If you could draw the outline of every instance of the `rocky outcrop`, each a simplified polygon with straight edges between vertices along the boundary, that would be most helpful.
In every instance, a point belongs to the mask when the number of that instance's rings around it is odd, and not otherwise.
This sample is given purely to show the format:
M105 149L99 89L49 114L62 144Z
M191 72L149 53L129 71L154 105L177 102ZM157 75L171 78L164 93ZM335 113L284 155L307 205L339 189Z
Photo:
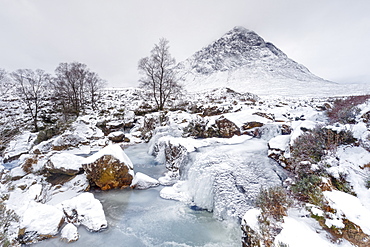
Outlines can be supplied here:
M226 138L230 138L234 136L235 135L241 135L241 134L240 130L236 124L226 118L222 116L218 119L215 122L219 131L219 137Z
M234 123L228 119L223 116L215 120L215 124L208 126L208 121L202 118L192 122L186 127L184 131L184 135L193 136L197 138L210 138L214 137L223 138L230 138L236 135L241 135L240 128Z
M131 185L132 180L134 175L133 168L132 164L130 160L119 145L111 145L104 148L97 153L87 158L83 167L85 171L91 186L98 187L103 190L107 190L117 188L125 188Z

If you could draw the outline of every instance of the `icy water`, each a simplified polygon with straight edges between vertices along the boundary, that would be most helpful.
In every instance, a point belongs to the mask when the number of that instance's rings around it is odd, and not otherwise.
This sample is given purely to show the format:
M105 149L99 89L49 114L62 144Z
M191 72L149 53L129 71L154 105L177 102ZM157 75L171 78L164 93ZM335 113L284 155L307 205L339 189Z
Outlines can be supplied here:
M59 240L59 238L42 241L34 246L90 246L120 246L125 247L158 246L162 247L171 246L206 246L229 247L241 245L241 232L238 225L234 222L221 222L214 219L212 213L194 210L184 203L170 200L166 200L159 197L159 191L163 188L162 186L145 190L117 190L104 192L100 191L94 193L95 197L102 202L108 223L108 229L98 233L93 233L89 232L82 227L79 227L80 239L76 242L68 244ZM165 167L154 162L153 158L146 153L147 149L147 144L142 144L130 147L125 150L126 154L130 157L134 165L135 172L142 172L156 178L160 177L165 172Z

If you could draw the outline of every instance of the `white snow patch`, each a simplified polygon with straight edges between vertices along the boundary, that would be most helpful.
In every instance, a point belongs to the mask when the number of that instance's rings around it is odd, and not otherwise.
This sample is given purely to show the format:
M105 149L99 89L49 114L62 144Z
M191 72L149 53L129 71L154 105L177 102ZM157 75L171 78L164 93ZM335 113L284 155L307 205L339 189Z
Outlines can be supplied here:
M26 228L26 232L32 231L36 231L40 235L55 235L58 233L59 227L64 216L63 212L59 209L53 206L34 202L30 202L29 206L23 215L22 220L20 224L20 229Z
M292 136L288 135L279 135L271 139L268 143L269 147L272 149L276 149L284 151L286 150L289 144L290 138Z
M364 233L370 235L370 224L369 226L370 218L370 210L364 206L358 198L349 194L339 191L323 191L324 195L328 200L331 207L337 210L337 215L340 216L344 214L347 219L359 226L360 226Z
M77 170L78 171L81 167L82 169L82 165L84 162L85 158L68 153L62 152L64 153L57 153L50 157L50 161L52 162L54 168L59 169L73 170Z
M159 181L155 179L150 177L147 175L140 172L137 172L134 177L130 186L130 187L134 187L136 189L146 189L152 187L158 186L159 185Z
M61 231L61 238L62 240L66 240L67 242L71 242L76 241L80 238L79 237L78 231L76 226L71 223L68 223Z
M184 181L180 181L170 187L166 187L161 190L160 192L160 196L165 199L170 199L185 202L191 202L191 198L187 192L186 193L187 189L183 187L185 187L187 186L185 182Z
M259 230L259 226L258 217L261 213L260 209L256 208L251 208L253 209L248 210L244 215L242 219L242 224L244 225L248 225L253 231L258 232Z

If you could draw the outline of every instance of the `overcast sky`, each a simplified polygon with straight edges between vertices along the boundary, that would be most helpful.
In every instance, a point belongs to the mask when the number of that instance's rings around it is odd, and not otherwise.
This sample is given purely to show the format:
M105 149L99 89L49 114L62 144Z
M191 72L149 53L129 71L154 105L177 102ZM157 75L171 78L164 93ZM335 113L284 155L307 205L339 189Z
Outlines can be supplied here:
M313 73L326 79L339 82L357 82L370 83L370 0L364 0L198 0L32 0L0 0L0 68L12 71L20 68L43 69L51 74L60 62L78 61L86 64L92 71L96 72L112 86L120 87L137 86L138 75L137 64L139 59L148 55L154 44L163 36L170 41L170 51L177 61L181 61L189 57L195 52L220 37L235 26L243 26L254 31L267 41L273 43L295 61L304 65Z

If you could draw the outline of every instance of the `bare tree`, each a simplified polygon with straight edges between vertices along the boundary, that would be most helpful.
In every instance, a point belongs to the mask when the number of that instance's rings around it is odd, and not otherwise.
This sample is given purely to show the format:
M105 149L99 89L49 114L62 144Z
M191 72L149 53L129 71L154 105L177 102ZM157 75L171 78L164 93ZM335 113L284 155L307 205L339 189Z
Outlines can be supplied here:
M105 85L105 81L100 78L95 72L90 72L87 74L86 81L86 89L87 93L91 106L91 107L94 111L97 107L97 101L98 101L100 97L99 90Z
M94 110L96 108L97 94L99 89L103 86L104 82L95 72L90 72L86 65L78 62L74 62L70 63L60 63L56 70L55 69L56 76L53 81L53 86L56 98L57 98L62 106L64 114L72 113L74 115L78 116L81 111L85 109L85 105L89 102Z
M9 79L8 74L4 69L0 69L0 93L3 95L7 93L12 87L12 84L10 78Z
M150 91L150 94L154 99L157 106L158 110L163 110L166 103L170 96L180 91L181 87L177 79L177 75L175 69L176 62L169 52L169 41L163 38L159 40L159 44L155 44L150 56L140 59L138 64L138 68L143 77L140 80L141 84L140 86Z
M38 124L38 115L41 105L42 95L44 92L50 79L50 75L46 73L42 70L38 69L34 71L30 69L20 69L10 74L14 80L15 84L16 90L20 98L25 104L32 117L35 131L39 131Z
M69 112L73 114L78 115L82 108L84 104L84 100L83 93L84 82L88 72L86 68L87 66L84 64L76 62L71 63L60 63L55 71L56 77L53 81L53 85L56 96L62 104L64 112Z

